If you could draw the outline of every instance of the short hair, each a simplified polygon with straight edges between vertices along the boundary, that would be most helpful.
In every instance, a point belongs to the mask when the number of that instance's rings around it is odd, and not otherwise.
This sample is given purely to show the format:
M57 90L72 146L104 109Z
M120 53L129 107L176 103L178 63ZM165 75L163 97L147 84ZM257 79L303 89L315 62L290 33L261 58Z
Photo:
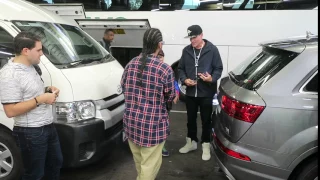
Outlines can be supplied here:
M104 34L108 34L108 32L113 32L114 34L114 30L112 29L106 29L104 33Z
M22 31L14 38L13 43L14 47L14 51L16 55L20 55L23 48L33 49L35 46L36 42L41 42L40 37L30 32L24 31Z

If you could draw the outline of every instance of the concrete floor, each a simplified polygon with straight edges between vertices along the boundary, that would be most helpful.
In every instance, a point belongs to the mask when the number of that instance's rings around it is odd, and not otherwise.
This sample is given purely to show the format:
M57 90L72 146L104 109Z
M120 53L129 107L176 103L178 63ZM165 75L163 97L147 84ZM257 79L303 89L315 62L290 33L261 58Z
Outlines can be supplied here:
M210 161L203 161L201 158L202 153L201 144L198 144L198 150L195 151L188 154L181 154L177 151L185 144L185 138L187 130L186 125L186 117L185 108L183 102L173 106L173 111L170 115L171 131L171 135L167 141L166 146L170 153L170 157L164 157L163 160L162 166L158 175L157 180L228 180L221 172L218 172L218 166L214 160L213 156ZM72 169L62 169L60 180L136 180L136 171L132 156L128 146L124 144L120 144L115 147L106 157L99 162L87 167ZM198 133L200 139L201 127L201 121L198 117Z

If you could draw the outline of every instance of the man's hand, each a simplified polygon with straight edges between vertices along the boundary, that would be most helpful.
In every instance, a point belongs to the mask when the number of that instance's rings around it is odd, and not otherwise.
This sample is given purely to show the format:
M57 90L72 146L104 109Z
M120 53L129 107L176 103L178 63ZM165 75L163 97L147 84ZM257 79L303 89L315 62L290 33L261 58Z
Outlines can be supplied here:
M207 72L205 73L198 73L198 74L203 81L208 82L212 82L212 80L213 80L211 75Z
M37 97L36 97L38 102L41 104L43 103L47 104L51 104L55 103L56 99L57 95L56 97L56 92L52 92L54 93L45 93Z
M177 95L174 99L174 101L173 99L174 104L178 104L177 103L179 100L179 95Z
M56 97L60 96L59 95L60 90L57 88L53 86L49 86L49 87L54 94L56 94Z
M197 83L194 81L190 79L186 79L184 83L188 86L195 86Z
M18 116L26 113L37 107L35 106L36 102L34 98L27 101L17 103L7 104L4 105L4 110L8 118L10 118ZM36 99L39 104L54 104L56 101L57 96L58 98L59 89L52 87L53 93L45 93L37 97L36 98Z

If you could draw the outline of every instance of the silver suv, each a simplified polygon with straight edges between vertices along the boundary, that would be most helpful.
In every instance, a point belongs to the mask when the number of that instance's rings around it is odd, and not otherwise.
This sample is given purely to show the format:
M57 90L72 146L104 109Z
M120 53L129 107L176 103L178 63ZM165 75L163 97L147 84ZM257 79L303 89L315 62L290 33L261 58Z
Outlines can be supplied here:
M218 97L219 104L215 112L214 122L212 148L222 171L226 174L229 179L244 180L262 180L266 179L273 180L318 180L318 54L318 36L307 34L307 37L303 37L263 43L260 50L254 54L241 64L226 77L221 79Z

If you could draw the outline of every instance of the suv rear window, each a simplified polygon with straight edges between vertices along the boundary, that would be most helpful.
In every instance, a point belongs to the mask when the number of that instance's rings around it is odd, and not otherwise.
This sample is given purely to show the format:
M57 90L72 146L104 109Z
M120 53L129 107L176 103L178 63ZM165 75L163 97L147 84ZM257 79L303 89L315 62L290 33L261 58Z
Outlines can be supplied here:
M308 82L309 83L305 86L304 91L309 92L318 92L318 73Z
M245 61L239 65L239 66L229 73L229 75L233 82L246 89L251 90L256 90L261 87L276 74L283 68L291 62L299 54L294 52L283 50L267 47L263 47L251 56Z

